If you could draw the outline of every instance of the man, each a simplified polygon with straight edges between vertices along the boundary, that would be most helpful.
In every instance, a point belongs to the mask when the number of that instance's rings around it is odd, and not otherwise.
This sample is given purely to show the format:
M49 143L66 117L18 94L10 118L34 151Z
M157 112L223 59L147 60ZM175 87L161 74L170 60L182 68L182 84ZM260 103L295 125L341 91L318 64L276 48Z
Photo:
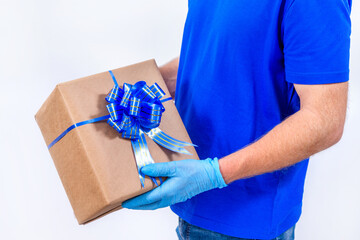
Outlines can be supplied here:
M193 160L154 164L143 167L141 171L148 176L164 176L169 177L160 187L124 203L123 207L135 209L155 209L168 206L180 217L177 233L180 239L294 239L294 227L301 214L303 187L308 161L308 157L333 145L341 139L346 111L349 69L350 21L351 0L261 0L245 1L233 0L221 1L189 0L189 9L185 26L180 61L176 59L160 68L170 91L175 94L175 103L192 140L198 146L197 151L201 161Z

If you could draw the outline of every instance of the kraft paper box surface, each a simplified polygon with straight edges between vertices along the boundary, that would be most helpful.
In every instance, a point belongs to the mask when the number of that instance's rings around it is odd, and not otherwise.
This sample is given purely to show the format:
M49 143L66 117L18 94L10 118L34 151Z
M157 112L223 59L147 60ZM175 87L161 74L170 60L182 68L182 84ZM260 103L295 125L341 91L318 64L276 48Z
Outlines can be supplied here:
M139 177L133 150L129 139L125 139L105 121L83 125L73 129L49 149L50 153L69 199L79 224L83 224L103 215L121 208L121 202L153 189L155 185L147 176L145 180L145 187L142 188ZM111 75L107 71L87 77L59 84L56 87L35 116L47 146L70 126L76 123L108 114L106 107L107 103L105 98L114 85ZM145 81L149 86L156 82L166 93L165 98L171 96L165 84L154 60L151 60L113 70L112 71L120 87L125 83L134 84L139 81ZM173 101L167 101L163 103L165 108L159 128L170 136L183 141L191 142ZM147 143L152 157L155 162L164 162L191 158L198 159L195 149L191 147L185 147L192 155L179 154L163 148L146 136Z

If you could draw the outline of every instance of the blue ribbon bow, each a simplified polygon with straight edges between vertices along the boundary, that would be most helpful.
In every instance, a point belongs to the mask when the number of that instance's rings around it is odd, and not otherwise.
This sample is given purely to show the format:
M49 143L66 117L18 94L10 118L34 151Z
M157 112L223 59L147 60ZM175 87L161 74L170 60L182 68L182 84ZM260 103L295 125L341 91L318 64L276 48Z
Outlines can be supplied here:
M165 94L162 90L156 83L149 88L144 81L139 81L133 86L127 83L124 84L122 89L116 84L106 98L105 98L109 104L106 106L110 116L107 122L111 126L117 131L122 134L122 138L134 139L138 139L140 135L140 129L150 129L158 127L160 124L162 114L165 109L160 100Z
M105 99L109 104L106 106L109 113L108 115L92 119L77 123L71 126L56 138L48 147L49 149L70 131L75 128L87 124L107 120L107 123L114 128L117 132L121 133L123 138L130 139L132 144L137 165L139 177L143 188L145 176L140 171L141 167L154 162L150 154L145 138L145 134L158 144L172 151L192 155L183 147L188 146L196 146L196 145L175 139L166 134L157 127L160 125L162 113L166 110L162 103L172 99L171 97L161 100L165 93L156 82L149 87L144 81L140 81L133 85L127 83L123 84L123 88L121 90L111 70L109 72L114 82L114 86ZM151 177L151 180L158 186L156 178ZM159 177L160 183L162 183L162 179Z

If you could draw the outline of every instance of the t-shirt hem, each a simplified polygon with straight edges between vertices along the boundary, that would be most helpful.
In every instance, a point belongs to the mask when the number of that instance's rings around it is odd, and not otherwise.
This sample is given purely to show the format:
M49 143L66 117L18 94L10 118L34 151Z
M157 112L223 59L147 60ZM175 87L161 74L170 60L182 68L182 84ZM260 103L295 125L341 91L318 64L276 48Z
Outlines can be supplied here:
M265 233L255 233L250 230L241 229L237 226L230 225L209 219L208 218L192 214L189 214L186 210L182 208L177 205L173 205L170 207L173 212L181 218L187 222L198 227L230 236L239 238L260 239L267 240L276 238L291 227L295 225L299 219L301 214L301 203L291 212L283 222L284 224L279 224L277 228L272 231Z
M343 82L347 82L349 79L349 71L343 71L341 72L317 73L304 73L286 72L286 81L291 83L308 85L323 84L339 83Z

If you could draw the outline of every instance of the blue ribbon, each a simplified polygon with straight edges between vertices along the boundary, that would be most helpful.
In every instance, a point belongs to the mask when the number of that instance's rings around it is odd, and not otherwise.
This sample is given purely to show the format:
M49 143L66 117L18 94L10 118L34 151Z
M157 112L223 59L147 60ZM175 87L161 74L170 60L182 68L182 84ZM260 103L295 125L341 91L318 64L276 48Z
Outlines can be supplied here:
M110 115L107 115L100 117L84 121L77 123L72 125L68 128L55 139L48 145L48 149L49 149L62 138L69 132L75 128L86 124L102 121L107 119L111 116Z
M172 98L161 99L165 94L158 84L155 83L149 87L144 81L140 81L133 85L126 83L123 84L123 88L120 88L112 71L109 72L114 82L114 86L110 92L105 98L108 103L107 108L109 115L104 116L84 121L74 124L67 129L48 145L49 149L74 128L87 124L107 120L107 123L125 138L130 139L132 144L137 165L139 177L142 187L144 187L144 175L140 172L141 167L145 166L154 162L150 154L145 138L145 134L158 144L172 151L192 155L183 147L188 146L196 146L196 145L175 139L166 134L157 127L160 125L162 114L165 110L162 103L171 100ZM157 186L158 184L155 177L150 177ZM161 185L163 179L159 178Z

